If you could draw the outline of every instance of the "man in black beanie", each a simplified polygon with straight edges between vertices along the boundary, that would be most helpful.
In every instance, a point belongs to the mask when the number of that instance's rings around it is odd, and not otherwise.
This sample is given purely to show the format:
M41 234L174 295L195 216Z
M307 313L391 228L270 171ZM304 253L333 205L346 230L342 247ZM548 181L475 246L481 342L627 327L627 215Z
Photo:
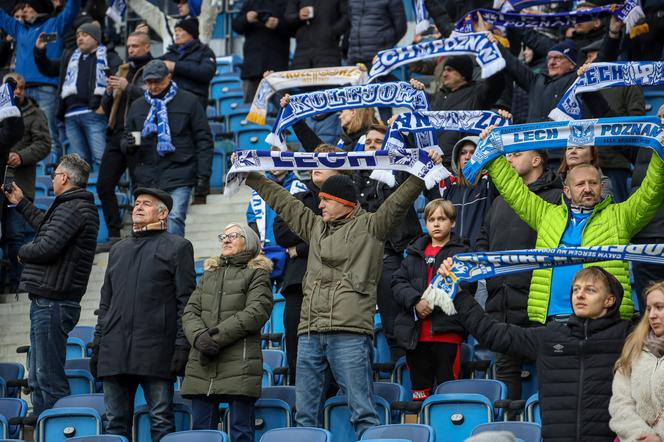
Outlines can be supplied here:
M322 215L318 216L287 190L260 174L251 172L246 181L302 240L309 243L306 274L302 282L303 298L300 316L296 379L296 426L320 427L323 423L320 415L328 386L332 378L343 388L351 411L351 421L358 438L367 428L380 424L373 399L372 368L374 316L377 299L377 287L382 271L385 242L404 219L407 212L423 188L423 181L412 175L388 197L375 213L366 212L359 204L355 188L350 177L341 174L327 178L320 188L319 196ZM440 163L438 155L432 152L430 156Z

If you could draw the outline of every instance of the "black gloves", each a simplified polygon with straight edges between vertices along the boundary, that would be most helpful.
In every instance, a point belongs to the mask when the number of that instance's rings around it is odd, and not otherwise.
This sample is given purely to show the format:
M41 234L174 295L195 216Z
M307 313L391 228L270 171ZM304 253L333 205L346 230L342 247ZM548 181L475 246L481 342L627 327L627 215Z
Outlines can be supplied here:
M194 199L192 204L206 204L206 196L210 193L210 189L209 178L199 177L195 188L194 195Z
M97 379L98 364L99 352L99 344L95 343L92 347L92 352L89 363L89 368L90 372L95 379Z
M175 375L180 376L184 376L190 348L187 346L176 346L173 355L170 366L170 371Z
M140 146L136 142L135 137L134 139L133 133L129 132L125 133L121 140L121 151L126 155L131 155L135 154L138 150Z
M219 332L216 327L207 330L201 334L197 337L194 343L194 347L202 353L207 356L213 357L217 355L220 351L220 347L218 343L211 337Z
M5 81L5 83L10 85L13 91L16 89L17 85L17 83L15 79L11 77L7 77Z

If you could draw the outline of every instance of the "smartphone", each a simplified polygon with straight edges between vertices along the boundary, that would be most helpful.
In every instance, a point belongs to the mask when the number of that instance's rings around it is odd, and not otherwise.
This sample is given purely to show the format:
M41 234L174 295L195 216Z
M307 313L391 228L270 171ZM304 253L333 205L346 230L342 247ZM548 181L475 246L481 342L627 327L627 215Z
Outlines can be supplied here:
M11 193L13 188L12 189L12 184L14 181L14 174L15 170L14 168L10 166L6 166L5 168L5 172L3 180L3 190L6 192Z
M105 68L104 69L104 74L107 76L105 77L109 77L113 75L111 68L107 67Z
M44 33L42 36L42 41L47 42L45 43L52 42L53 42L57 40L58 34L56 33Z

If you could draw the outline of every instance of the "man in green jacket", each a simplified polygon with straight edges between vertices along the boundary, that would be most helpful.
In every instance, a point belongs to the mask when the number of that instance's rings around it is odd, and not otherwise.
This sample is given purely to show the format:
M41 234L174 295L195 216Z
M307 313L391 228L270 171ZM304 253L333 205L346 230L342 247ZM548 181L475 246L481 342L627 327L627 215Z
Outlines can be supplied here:
M601 198L601 175L597 168L591 165L579 165L569 172L564 184L562 202L558 204L549 203L530 191L504 157L497 158L489 164L488 171L496 187L505 200L526 223L537 232L536 248L548 248L578 246L620 245L625 244L652 219L664 200L664 172L662 161L657 155L653 155L642 186L623 203L613 203L611 197ZM573 276L582 266L581 265L535 270L532 277L528 302L528 314L531 321L544 323L550 320L565 321L572 313L569 293ZM605 261L600 263L588 264L599 266L612 273L621 283L626 293L631 293L628 263L623 261ZM631 298L625 295L619 310L623 318L630 319L634 310ZM480 135L485 139L493 128L488 128Z
M292 231L309 244L307 270L303 284L304 295L300 317L296 382L296 422L298 426L322 427L323 406L328 385L332 376L348 399L351 415L351 420L358 437L366 428L380 424L373 400L372 355L373 320L377 297L377 283L381 274L385 242L396 227L404 220L406 213L423 188L423 181L414 176L409 177L380 207L375 213L368 213L359 206L353 184L348 176L341 175L329 177L322 186L319 194L322 216L318 216L281 186L256 173L250 173L246 181L288 225Z

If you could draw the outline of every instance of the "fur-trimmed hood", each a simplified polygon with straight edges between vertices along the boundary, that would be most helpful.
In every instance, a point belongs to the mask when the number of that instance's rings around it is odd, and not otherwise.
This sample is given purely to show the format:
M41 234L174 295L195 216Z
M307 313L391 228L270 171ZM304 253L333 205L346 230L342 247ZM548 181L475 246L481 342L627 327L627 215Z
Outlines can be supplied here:
M222 261L227 259L230 264L240 265L243 264L243 253L229 258L219 257L212 257L205 260L203 267L205 271L213 270L221 266ZM271 274L273 268L273 264L271 260L261 253L248 261L246 265L251 269L262 269Z

